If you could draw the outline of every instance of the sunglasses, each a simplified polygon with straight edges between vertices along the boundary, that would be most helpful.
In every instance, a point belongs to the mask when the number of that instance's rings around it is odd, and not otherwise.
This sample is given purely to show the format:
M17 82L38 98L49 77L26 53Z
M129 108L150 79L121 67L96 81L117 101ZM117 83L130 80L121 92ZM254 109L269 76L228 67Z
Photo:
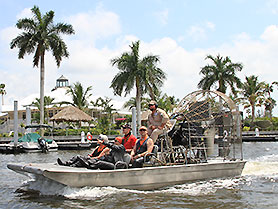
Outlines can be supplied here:
M145 129L141 129L138 131L148 131Z

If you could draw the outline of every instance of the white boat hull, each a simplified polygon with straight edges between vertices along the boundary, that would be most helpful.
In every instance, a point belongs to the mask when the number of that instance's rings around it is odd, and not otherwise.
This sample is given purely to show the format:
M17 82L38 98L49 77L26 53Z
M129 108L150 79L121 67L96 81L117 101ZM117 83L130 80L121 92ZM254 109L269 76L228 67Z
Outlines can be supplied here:
M213 161L206 163L199 164L179 165L169 166L151 167L130 169L108 170L91 170L84 168L76 168L56 165L54 164L38 164L34 163L28 164L8 164L8 168L18 172L25 172L33 174L35 177L39 178L43 177L68 186L75 187L94 186L98 187L109 186L123 188L149 190L172 185L181 184L190 181L200 180L213 178L217 178L241 175L243 169L246 161Z
M29 153L38 152L42 152L42 149L41 149L39 144L35 142L23 142L18 145L21 147L21 148L23 152ZM54 141L52 141L52 143L47 145L48 149L48 151L58 151L58 146L56 142Z

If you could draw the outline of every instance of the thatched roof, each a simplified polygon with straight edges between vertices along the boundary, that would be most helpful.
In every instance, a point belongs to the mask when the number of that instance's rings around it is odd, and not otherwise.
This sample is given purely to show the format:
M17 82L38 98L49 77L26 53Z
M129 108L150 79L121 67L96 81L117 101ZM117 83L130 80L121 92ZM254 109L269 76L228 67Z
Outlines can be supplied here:
M50 120L59 122L66 121L71 122L86 121L90 121L94 119L92 117L81 110L77 108L72 106L69 106L65 108L52 117Z

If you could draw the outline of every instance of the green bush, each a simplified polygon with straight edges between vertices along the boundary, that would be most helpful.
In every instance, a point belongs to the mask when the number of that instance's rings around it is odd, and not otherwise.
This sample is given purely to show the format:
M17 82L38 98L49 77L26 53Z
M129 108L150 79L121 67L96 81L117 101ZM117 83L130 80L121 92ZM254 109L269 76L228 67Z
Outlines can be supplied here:
M250 127L251 125L251 121L247 119L246 118L243 122L243 125L247 127Z
M3 133L2 136L4 137L8 137L8 133Z
M273 127L272 126L272 122L269 120L256 120L254 123L254 124L262 129L265 129Z
M273 117L272 119L272 123L274 127L274 129L275 127L277 131L278 125L278 117Z
M278 130L278 117L272 117L271 121L268 117L263 117L261 118L257 118L255 119L253 124L251 124L251 120L248 118L246 118L243 122L243 126L250 127L250 130L255 130L256 126L257 127L261 130L263 130L261 129L269 131L274 130ZM270 121L268 122L263 122L265 121ZM268 124L266 127L265 124ZM263 126L261 125L264 124Z

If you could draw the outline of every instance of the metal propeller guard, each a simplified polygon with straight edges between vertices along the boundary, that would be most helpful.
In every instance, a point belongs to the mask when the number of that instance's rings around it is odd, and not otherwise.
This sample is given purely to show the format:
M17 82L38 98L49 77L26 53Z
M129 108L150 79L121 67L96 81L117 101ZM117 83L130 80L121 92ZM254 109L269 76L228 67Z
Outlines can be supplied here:
M181 164L202 163L206 163L209 159L216 158L227 160L243 159L242 152L241 115L236 105L231 98L220 92L207 90L199 90L191 93L184 97L177 106L174 112L170 117L173 125L171 129L160 136L158 140L158 145L160 148L160 153L152 162L153 164L164 165Z

